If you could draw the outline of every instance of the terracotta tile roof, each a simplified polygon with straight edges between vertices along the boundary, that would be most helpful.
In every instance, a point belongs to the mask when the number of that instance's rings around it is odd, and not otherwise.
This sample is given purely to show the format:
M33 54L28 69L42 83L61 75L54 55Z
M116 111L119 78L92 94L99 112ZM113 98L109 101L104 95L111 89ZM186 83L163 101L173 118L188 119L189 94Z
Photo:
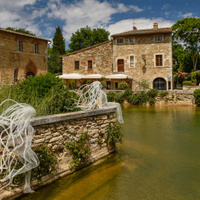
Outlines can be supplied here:
M4 29L5 28L0 28L0 31L9 33L19 35L28 37L42 40L51 41L51 40L39 37L31 35L18 32L10 30Z
M107 43L112 43L112 41L105 41L107 42L103 42L89 47L75 51L67 54L62 55L59 57L63 57L71 55L85 51L96 47Z
M121 33L111 35L111 37L118 37L125 36L140 35L144 35L159 34L172 33L172 28L159 28L156 30L152 29L148 29L134 30L129 31Z

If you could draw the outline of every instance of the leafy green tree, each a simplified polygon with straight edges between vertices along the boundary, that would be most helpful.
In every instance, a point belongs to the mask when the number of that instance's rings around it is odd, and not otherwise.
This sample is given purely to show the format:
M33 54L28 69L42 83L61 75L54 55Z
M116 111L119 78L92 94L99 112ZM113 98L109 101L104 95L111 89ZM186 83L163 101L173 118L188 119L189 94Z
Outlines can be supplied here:
M50 72L56 74L61 74L62 70L62 64L61 60L60 55L59 53L55 52L52 51L52 48L49 48L48 51L49 56L48 61L48 72Z
M13 27L8 27L5 29L18 32L26 34L35 36L35 33L34 35L31 31L25 30L27 29L21 28L17 29Z
M53 50L52 48L53 53L59 53L61 55L65 54L65 40L62 33L62 29L58 26L54 28L56 29L56 31L53 38Z
M173 40L176 41L182 41L184 44L186 50L188 51L192 58L193 66L193 70L196 71L197 67L198 60L199 56L200 46L199 41L200 43L200 18L185 18L181 20L179 20L172 26L173 32Z
M92 46L96 44L98 44L105 41L108 41L108 38L110 33L104 29L102 28L96 28L92 29L88 26L84 27L86 28L80 28L82 29L78 30L74 33L72 35L70 39L71 43L69 44L70 52L76 51L87 47Z

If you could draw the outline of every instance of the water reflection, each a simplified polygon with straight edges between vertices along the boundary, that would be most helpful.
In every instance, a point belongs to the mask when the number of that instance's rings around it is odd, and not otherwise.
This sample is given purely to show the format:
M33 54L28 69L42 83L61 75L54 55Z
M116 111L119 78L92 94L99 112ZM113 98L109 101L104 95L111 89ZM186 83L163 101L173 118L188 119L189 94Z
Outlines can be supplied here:
M193 107L174 107L130 107L124 108L123 113L125 122L123 125L124 135L125 135L123 144L119 146L119 153L111 156L69 176L55 182L50 185L39 190L34 194L25 196L21 199L44 199L48 200L52 199L61 200L65 199L76 200L158 200L192 200L200 199L200 109Z

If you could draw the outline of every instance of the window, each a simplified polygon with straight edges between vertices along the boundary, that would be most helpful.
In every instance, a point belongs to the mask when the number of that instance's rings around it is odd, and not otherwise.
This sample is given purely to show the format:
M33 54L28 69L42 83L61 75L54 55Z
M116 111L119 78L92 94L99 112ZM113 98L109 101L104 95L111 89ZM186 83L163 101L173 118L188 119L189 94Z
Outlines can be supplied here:
M88 70L92 70L92 61L90 59L88 62Z
M118 89L118 82L115 82L115 88Z
M129 38L129 43L134 43L134 38Z
M130 56L130 67L132 67L133 69L134 65L134 56Z
M118 72L124 72L124 60L122 59L118 59Z
M38 45L36 44L34 44L34 54L38 54Z
M166 83L165 79L161 78L156 78L153 82L153 89L164 90L166 90Z
M15 69L14 72L14 83L17 83L18 81L18 69Z
M17 44L17 48L18 52L22 52L22 50L23 46L21 41L18 41Z
M155 39L155 41L163 41L163 37L161 36L156 36Z
M171 90L171 81L168 81L168 90Z
M156 55L156 66L159 66L157 67L162 66L163 66L163 56L161 55Z
M79 70L79 61L75 61L75 70Z
M124 39L117 39L117 44L124 43Z

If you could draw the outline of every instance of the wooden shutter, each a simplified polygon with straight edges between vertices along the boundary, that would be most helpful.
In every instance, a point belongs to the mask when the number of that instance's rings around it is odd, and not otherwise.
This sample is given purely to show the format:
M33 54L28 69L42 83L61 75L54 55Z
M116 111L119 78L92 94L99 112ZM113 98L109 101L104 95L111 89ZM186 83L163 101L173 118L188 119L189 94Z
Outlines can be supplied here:
M123 59L119 59L118 62L118 72L124 72L124 60Z

